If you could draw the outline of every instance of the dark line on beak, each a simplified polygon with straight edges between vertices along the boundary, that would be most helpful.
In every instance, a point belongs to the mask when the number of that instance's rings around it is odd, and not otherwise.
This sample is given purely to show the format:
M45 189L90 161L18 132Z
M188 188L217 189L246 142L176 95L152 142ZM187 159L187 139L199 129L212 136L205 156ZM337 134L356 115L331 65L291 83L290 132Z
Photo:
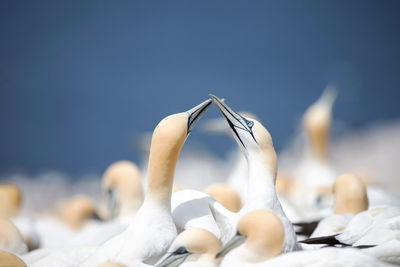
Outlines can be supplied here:
M243 146L245 149L246 147L240 137L236 130L234 125L233 124L223 112L222 113L223 115L226 119L230 127L233 131L236 136L239 140Z
M196 120L212 102L209 102L207 105L203 106L197 114L193 119L191 119L192 115L191 113L188 120L187 133L188 135L190 132L190 127L195 120L196 122Z

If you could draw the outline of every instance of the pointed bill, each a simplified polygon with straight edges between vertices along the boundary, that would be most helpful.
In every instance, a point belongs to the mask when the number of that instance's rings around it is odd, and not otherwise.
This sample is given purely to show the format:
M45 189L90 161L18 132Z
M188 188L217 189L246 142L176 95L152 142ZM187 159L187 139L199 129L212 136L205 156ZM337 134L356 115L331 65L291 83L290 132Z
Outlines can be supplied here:
M211 94L210 95L210 96L215 104L217 105L220 111L227 121L230 127L238 141L242 144L243 147L246 147L239 133L238 132L239 129L244 131L250 134L253 138L255 141L251 128L253 126L254 122L248 120L232 109L223 101L217 97Z
M175 267L181 265L186 259L190 254L190 253L186 251L187 252L178 254L175 252L170 253L163 257L159 262L154 265L156 267Z
M212 101L211 99L208 99L195 107L187 111L188 115L189 114L187 130L187 135L189 135L189 134L198 121L204 114L205 112L209 107L211 105Z
M237 233L221 250L217 253L216 258L219 258L224 256L229 252L242 244L246 241L246 237L242 235L239 233Z

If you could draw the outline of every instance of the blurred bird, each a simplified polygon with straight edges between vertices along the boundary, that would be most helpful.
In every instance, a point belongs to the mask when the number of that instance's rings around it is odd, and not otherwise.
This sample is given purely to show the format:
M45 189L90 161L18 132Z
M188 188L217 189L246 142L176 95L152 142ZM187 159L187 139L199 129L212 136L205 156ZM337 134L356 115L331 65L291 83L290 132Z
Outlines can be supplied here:
M357 176L350 174L342 174L336 178L333 186L334 198L334 214L327 217L320 221L317 227L312 233L311 237L315 237L336 234L344 230L351 219L357 214L368 209L368 198L366 188L363 182Z
M144 196L141 173L138 167L133 163L129 161L118 161L109 166L104 173L102 183L103 190L106 192L109 219L113 219L117 218L122 221L126 220L130 220L133 218L143 202Z
M72 197L61 202L56 209L56 213L67 226L74 230L80 230L88 220L93 219L99 220L99 217L97 213L96 208L92 200L88 197L84 195L77 195Z
M240 197L238 193L234 190L225 184L221 183L211 185L205 189L205 192L216 200L220 203L227 209L233 212L238 212L241 208L242 206Z
M14 184L8 183L2 183L0 186L0 217L9 218L12 222L18 229L22 236L24 241L28 248L28 250L32 250L38 248L40 244L39 237L35 224L34 220L31 216L21 215L21 209L23 196L22 192L18 186Z
M336 176L336 172L330 163L328 155L330 131L332 122L332 109L337 95L337 91L333 86L328 86L318 100L307 109L303 116L302 124L306 140L306 144L303 156L297 164L293 171L292 175L294 180L291 189L289 199L297 208L296 209L302 212L302 217L309 220L318 219L326 215L329 209L332 200L331 187Z

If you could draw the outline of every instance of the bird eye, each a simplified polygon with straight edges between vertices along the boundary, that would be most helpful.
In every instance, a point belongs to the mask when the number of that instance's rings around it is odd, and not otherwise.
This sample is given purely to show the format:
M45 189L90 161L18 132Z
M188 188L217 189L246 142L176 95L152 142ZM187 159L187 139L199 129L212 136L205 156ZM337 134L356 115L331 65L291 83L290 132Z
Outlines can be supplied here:
M175 254L183 254L187 253L187 249L186 251L185 247L179 247L175 252Z
M254 122L252 121L247 121L247 126L250 128L252 128L254 124Z

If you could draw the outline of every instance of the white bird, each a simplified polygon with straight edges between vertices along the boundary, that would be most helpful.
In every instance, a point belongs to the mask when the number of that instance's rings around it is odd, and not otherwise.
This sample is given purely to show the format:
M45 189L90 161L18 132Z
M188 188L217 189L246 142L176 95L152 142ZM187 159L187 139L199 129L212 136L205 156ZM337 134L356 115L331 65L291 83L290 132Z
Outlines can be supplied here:
M109 219L116 219L123 222L131 220L139 209L143 202L144 194L142 184L142 176L138 167L132 162L124 160L126 161L119 161L112 164L106 169L103 176L102 185L103 189L106 193L109 216Z
M229 175L226 181L227 186L231 187L234 190L240 195L241 202L244 204L247 198L248 174L248 170L247 161L245 157L238 146L232 152L226 164L230 169ZM214 119L210 119L203 124L203 128L205 132L216 134L222 134L227 135L233 138L235 137L229 126L224 122L224 118L216 118ZM256 120L260 122L262 121L254 114L250 112L246 111L242 111L237 113L247 118Z
M200 228L194 228L189 230L186 230L179 234L172 244L167 253L155 266L158 267L178 266L187 267L217 267L219 260L215 256L221 248L221 244L217 237L212 233Z
M373 256L367 254L360 250L352 248L332 248L324 248L317 250L299 251L287 254L284 254L266 261L265 263L250 265L244 265L242 266L275 267L279 267L283 266L288 267L315 266L334 267L338 266L357 267L381 267L398 266L383 262Z
M375 208L361 212L354 216L349 222L346 227L341 233L334 235L314 237L306 240L301 241L301 243L312 244L342 245L349 246L353 246L357 247L382 245L394 241L400 241L400 207L393 207L388 206L388 207Z
M307 109L303 116L302 124L306 142L305 148L301 159L296 161L296 165L292 171L293 181L292 189L288 197L291 203L295 205L297 211L301 212L301 216L305 220L319 219L328 214L332 199L331 188L337 173L330 163L328 155L332 114L332 108L336 98L337 92L335 88L328 86L323 93L320 98Z
M112 164L105 170L102 181L102 185L103 189L106 193L106 201L108 210L106 216L110 220L103 222L86 224L84 228L73 238L68 241L69 246L79 245L80 246L100 245L114 236L125 230L129 224L134 218L143 201L144 195L142 185L140 169L133 163L129 161L119 161Z
M28 250L32 250L38 248L40 243L39 239L39 235L35 226L35 222L33 218L29 216L22 216L20 213L23 197L23 195L20 189L17 185L9 183L0 183L0 216L2 217L9 218L18 229L21 233L28 248Z
M366 187L362 181L358 177L351 174L342 174L336 178L333 186L334 198L334 214L327 217L320 221L318 225L311 235L313 237L332 235L340 233L344 230L351 219L357 214L368 209L368 199Z
M171 115L165 118L158 124L153 133L150 151L148 173L148 185L145 199L134 220L125 231L109 240L97 249L81 266L92 266L109 261L109 260L128 265L130 265L134 262L142 262L146 264L151 264L156 262L165 252L173 241L177 234L175 225L171 216L171 195L175 168L179 153L187 137L194 126L210 105L212 100L207 100L186 112Z
M205 229L215 234L221 241L224 246L235 234L237 223L241 217L252 210L261 209L266 209L275 212L281 219L285 227L285 242L283 251L287 252L300 249L293 227L283 211L276 194L275 187L275 182L277 170L277 160L271 137L267 130L257 121L247 119L238 114L215 96L211 96L228 122L228 124L249 166L247 175L248 179L248 189L247 200L241 210L237 213L229 211L216 201L204 193L191 190L183 190L174 193L172 197L174 221L179 229L187 229L191 225L198 226L199 222L203 221L203 227L208 226ZM216 234L215 225L217 225L220 233ZM178 215L176 220L174 214ZM192 212L188 213L189 208ZM207 217L207 223L204 222ZM215 223L211 220L214 219Z
M212 98L227 121L236 141L247 161L248 169L248 190L246 202L238 214L237 220L242 216L253 210L260 209L272 210L280 219L284 225L285 233L285 239L283 249L284 253L295 250L300 249L293 227L282 208L276 194L275 184L277 172L277 158L271 136L261 123L256 120L244 117L232 110L227 104L211 94Z

